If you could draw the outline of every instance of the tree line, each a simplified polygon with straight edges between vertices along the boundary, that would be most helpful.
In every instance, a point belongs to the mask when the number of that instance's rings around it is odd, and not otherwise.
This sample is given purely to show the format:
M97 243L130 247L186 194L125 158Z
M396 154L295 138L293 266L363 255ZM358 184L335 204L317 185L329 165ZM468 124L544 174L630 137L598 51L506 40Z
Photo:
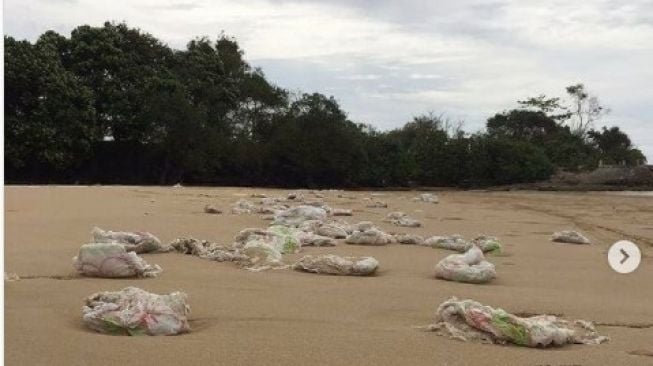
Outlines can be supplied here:
M635 165L645 160L643 154L632 146L630 138L617 127L592 128L608 111L579 83L566 89L570 104L542 95L518 102L517 107L488 118L485 131L468 134L442 117L431 113L418 116L400 128L381 132L372 126L351 121L334 98L317 93L292 93L268 81L261 69L248 65L236 40L223 34L214 41L204 37L191 40L184 50L173 49L151 35L121 23L105 23L102 27L78 26L68 38L50 30L33 43L5 36L5 175L7 182L37 183L170 184L181 182L188 184L331 187L436 186L484 186L545 180L558 169L573 171L594 169L599 161Z

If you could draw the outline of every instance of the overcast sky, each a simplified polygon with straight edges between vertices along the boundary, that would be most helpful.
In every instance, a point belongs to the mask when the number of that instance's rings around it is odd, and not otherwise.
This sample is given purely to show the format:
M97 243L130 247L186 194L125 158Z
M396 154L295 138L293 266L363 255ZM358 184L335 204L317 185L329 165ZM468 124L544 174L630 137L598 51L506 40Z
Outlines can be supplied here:
M601 124L618 125L630 135L634 143L653 161L653 0L611 1L607 0L559 1L498 0L494 1L417 1L353 0L320 1L316 0L248 1L172 0L148 1L120 0L4 0L4 33L20 39L34 40L44 31L52 29L68 36L74 27L83 24L99 26L106 20L122 21L152 34L175 48L183 48L192 37L206 35L214 38L221 30L236 37L252 65L261 67L269 78L282 87L309 92L315 91L335 96L353 121L369 123L383 129L401 126L415 115L430 111L465 121L465 130L474 131L483 128L486 118L497 112L514 107L517 100L543 93L552 96L562 96L566 85L581 82L612 111Z

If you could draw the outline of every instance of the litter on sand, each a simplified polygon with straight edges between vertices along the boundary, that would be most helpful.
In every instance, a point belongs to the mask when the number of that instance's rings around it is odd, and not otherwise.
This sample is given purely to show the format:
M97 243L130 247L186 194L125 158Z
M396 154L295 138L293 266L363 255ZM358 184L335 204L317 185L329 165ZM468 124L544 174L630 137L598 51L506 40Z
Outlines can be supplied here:
M417 220L410 217L403 212L398 211L396 212L390 212L386 217L385 221L390 222L395 225L405 227L420 227L421 223Z
M384 232L376 227L370 222L362 222L357 225L357 229L344 240L349 244L368 245L378 246L393 243L395 240L393 236Z
M318 220L307 220L302 223L298 228L306 232L311 232L315 234L332 238L337 239L344 239L349 234L353 231L352 226L345 222L341 220L332 220L325 222Z
M478 247L485 253L500 253L502 249L502 245L496 237L482 235L478 236L470 241L465 240L462 236L456 234L449 236L435 236L425 240L424 245L439 248L457 251L463 253L467 251L474 246Z
M563 230L565 231L556 232L552 235L551 240L555 242L567 243L578 244L590 244L589 239L582 234L576 231L570 230Z
M483 253L480 248L473 246L468 251L463 254L452 254L441 260L435 267L435 277L452 281L479 284L488 282L496 277L495 265L485 260Z
M388 206L387 202L372 199L368 198L365 199L371 201L365 205L368 208L387 208Z
M456 234L449 236L434 236L426 239L424 243L426 246L430 246L436 248L452 250L460 252L464 252L468 250L472 245L468 242L461 236Z
M540 315L529 317L518 317L499 308L493 308L472 300L459 300L454 297L440 304L437 310L435 324L427 326L428 330L463 341L473 341L486 343L505 344L509 343L527 347L541 347L560 346L568 344L580 344L595 345L608 341L609 337L599 335L591 322L582 320L568 321L555 316L545 315Z
M242 199L241 199L232 204L231 209L231 213L234 214L238 215L243 214L250 214L254 212L256 208L255 204L249 201Z
M131 336L142 335L158 336L163 335L175 335L189 332L190 328L187 317L191 310L187 302L187 295L182 292L174 292L164 295L153 294L135 287L128 287L116 292L102 292L96 293L86 298L82 311L84 324L97 332L114 335L127 335Z
M353 214L353 213L351 209L337 208L333 208L331 211L331 215L334 216L352 216Z
M20 279L20 277L15 273L11 273L5 272L4 275L4 281L6 282L10 282L19 281Z
M73 263L77 272L85 276L111 278L138 277L155 277L163 271L159 265L150 265L133 251L127 252L124 246L118 243L94 243L82 245L77 256L73 258Z
M379 266L379 262L374 258L370 257L342 257L330 254L316 256L308 255L303 257L291 267L296 270L321 274L360 276L364 276L374 274Z
M424 239L422 236L413 234L395 234L394 237L397 242L401 244L414 245L423 245L424 241Z
M106 230L95 227L92 231L92 243L118 243L124 246L127 251L133 251L138 253L165 252L169 250L169 247L163 247L160 240L149 232L121 232Z
M204 207L204 211L205 213L214 214L221 214L222 212L223 211L214 206L210 204L208 204Z
M327 214L325 209L308 205L302 205L282 211L276 213L274 218L273 225L280 225L292 227L297 227L307 220L317 220L322 221L326 220Z
M439 201L438 197L434 194L428 193L425 193L421 194L417 197L413 198L413 202L414 201L429 203L438 203Z

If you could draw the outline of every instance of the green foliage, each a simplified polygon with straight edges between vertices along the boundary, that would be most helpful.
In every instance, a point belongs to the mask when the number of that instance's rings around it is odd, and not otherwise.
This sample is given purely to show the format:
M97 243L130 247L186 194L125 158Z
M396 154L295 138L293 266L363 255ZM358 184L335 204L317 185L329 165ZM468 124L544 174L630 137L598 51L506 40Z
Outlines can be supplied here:
M542 95L519 102L520 108L496 114L487 120L487 132L469 135L440 116L431 113L418 116L400 128L384 132L350 121L335 99L318 93L294 96L269 81L261 69L249 66L237 41L221 33L215 42L205 36L191 40L183 50L174 50L151 35L121 23L106 23L99 27L77 26L68 38L48 30L34 44L5 37L5 85L6 169L8 181L161 184L175 183L298 186L472 186L529 182L548 178L556 168L572 170L595 168L598 162L636 164L645 159L620 129L587 130L605 111L580 83L566 90L575 104L566 107L560 99ZM572 123L578 123L585 131L579 134Z
M84 159L97 135L93 123L96 113L92 107L92 97L91 90L82 84L74 74L63 68L58 53L57 44L50 42L54 37L43 37L34 45L24 41L16 41L10 37L5 37L5 126L6 140L5 153L9 173L18 169L39 170L42 166L57 171L72 167Z

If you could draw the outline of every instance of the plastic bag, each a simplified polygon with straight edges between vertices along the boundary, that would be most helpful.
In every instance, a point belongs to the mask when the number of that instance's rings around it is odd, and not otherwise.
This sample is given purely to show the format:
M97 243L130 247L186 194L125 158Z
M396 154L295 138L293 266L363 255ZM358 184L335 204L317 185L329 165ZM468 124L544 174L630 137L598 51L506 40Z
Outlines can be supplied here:
M437 310L435 324L428 326L429 330L460 340L502 344L509 343L527 347L540 347L559 346L567 344L587 344L594 345L608 341L609 337L599 335L591 322L581 320L569 321L554 316L542 315L522 318L506 312L502 309L489 307L472 300L459 300L454 297L440 304Z
M324 236L336 239L344 239L347 235L353 231L350 224L340 220L337 221L333 220L328 222L324 222L317 220L309 220L302 223L298 228L306 232L310 232L314 233L318 235Z
M344 257L329 254L325 255L320 255L316 256L308 255L302 258L291 267L296 270L321 274L341 275L364 276L374 274L379 266L379 262L375 259L371 257Z
M486 261L480 248L474 246L463 254L453 254L448 256L439 262L435 268L435 277L452 281L479 284L488 282L496 277L495 267L491 262Z
M425 194L421 194L417 197L413 198L413 201L416 201L428 203L438 203L439 201L438 197L434 194L428 193L423 193Z
M589 239L582 234L576 231L568 230L553 233L551 240L555 242L567 243L578 244L590 244Z
M92 243L118 243L123 245L127 251L133 251L138 253L165 252L169 250L169 247L163 247L160 240L149 232L116 232L108 230L106 231L96 227L92 231Z
M303 205L282 211L276 213L273 225L281 225L291 227L299 227L304 221L311 220L326 221L327 213L323 208L306 205Z
M252 202L242 199L241 199L232 204L231 213L234 214L238 215L243 214L252 214L256 207Z
M429 238L424 241L424 245L433 247L457 251L463 253L475 246L479 247L484 253L497 253L501 252L502 247L500 242L496 237L483 235L475 237L472 241L468 241L458 234L455 234L450 236L436 236Z
M249 241L243 248L241 253L246 257L238 263L246 269L257 272L273 268L287 268L287 265L284 264L282 260L282 253L277 250L267 242L261 239L256 239Z
M187 302L187 295L182 292L175 292L165 295L153 294L135 287L129 287L117 292L104 292L96 293L88 297L82 310L84 324L97 332L115 335L149 335L153 336L162 335L175 335L190 332L190 327L186 317L190 312L190 308Z
M397 234L393 236L397 242L401 244L414 245L423 245L424 241L424 239L422 236L413 234Z
M150 265L146 262L134 252L127 252L124 246L118 243L94 243L82 245L77 256L73 258L73 263L76 270L81 274L86 276L111 278L132 277L155 277L163 271L159 265Z
M502 246L497 237L481 235L473 239L471 243L472 244L478 247L485 253L492 253L496 254L500 253L502 249Z
M437 236L431 237L425 240L424 244L431 247L452 250L460 252L464 252L471 248L472 244L468 242L461 236L456 234L449 236Z
M394 242L394 237L391 235L386 233L375 227L369 222L363 222L358 224L358 230L354 231L351 235L347 236L346 243L350 244L367 245L372 245L377 246L389 244Z
M337 208L333 208L331 211L331 215L334 216L352 216L353 214L352 210L350 209Z
M417 220L410 217L406 214L402 212L396 211L398 212L390 212L386 217L385 221L390 222L395 225L399 226L408 227L420 227L421 223Z

